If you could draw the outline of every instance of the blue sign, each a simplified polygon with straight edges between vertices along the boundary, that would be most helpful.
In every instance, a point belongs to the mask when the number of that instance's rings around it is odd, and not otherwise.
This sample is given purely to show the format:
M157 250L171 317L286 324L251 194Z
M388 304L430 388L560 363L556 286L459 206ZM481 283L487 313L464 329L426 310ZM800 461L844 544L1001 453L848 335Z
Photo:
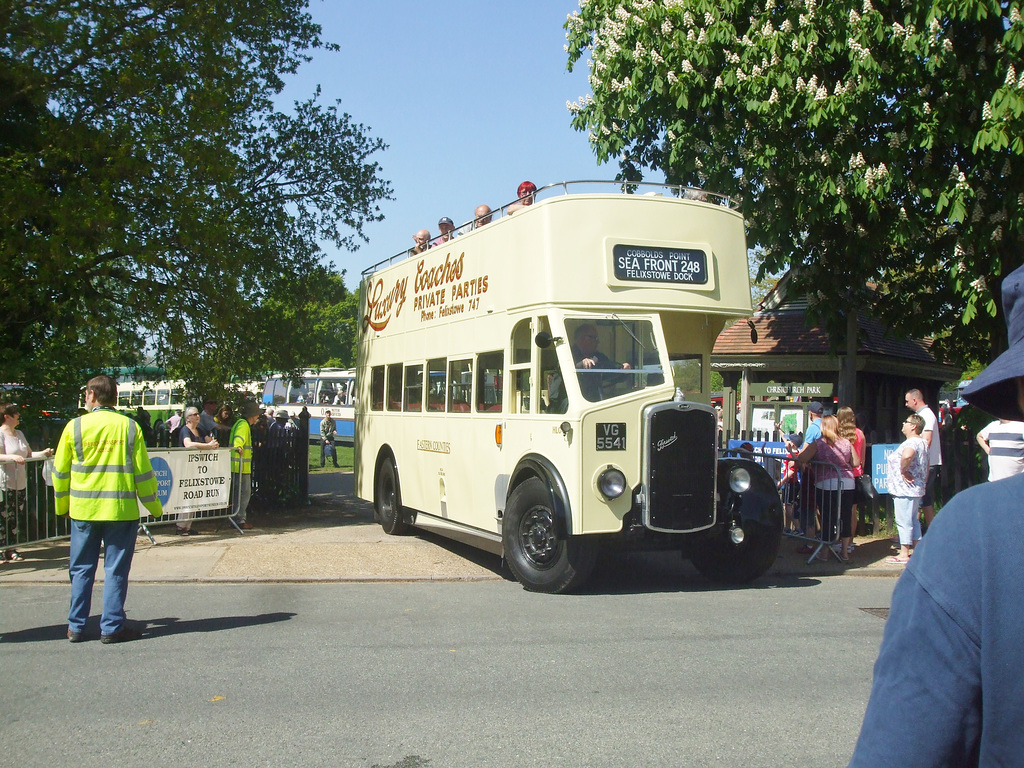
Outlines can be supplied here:
M173 477L171 469L166 460L160 457L152 457L151 460L152 467L158 483L157 495L162 506L166 506L173 486Z
M734 455L740 455L741 446L746 445L753 447L753 460L765 467L766 456L782 461L791 459L784 442L742 440L736 439L730 439L727 448ZM780 466L774 463L768 466L770 470Z
M888 470L888 457L899 448L901 444L876 444L871 446L871 455L872 459L871 466L871 475L873 484L877 492L881 494L888 494L887 486Z

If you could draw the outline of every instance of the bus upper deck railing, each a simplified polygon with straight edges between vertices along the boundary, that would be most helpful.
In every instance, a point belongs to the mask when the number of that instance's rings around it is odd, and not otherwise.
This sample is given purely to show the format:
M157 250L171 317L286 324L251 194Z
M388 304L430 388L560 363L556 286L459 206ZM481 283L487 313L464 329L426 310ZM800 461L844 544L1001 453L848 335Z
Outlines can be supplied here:
M670 197L721 206L734 210L740 209L738 201L725 195L697 188L656 182L639 182L596 180L573 180L553 183L540 188L532 194L534 200L578 194L608 193L614 190L622 194L631 195ZM454 231L456 235L465 234L479 227L480 219L489 217L492 224L502 218L507 218L510 214L508 209L521 200L517 199L482 217L472 219L458 226ZM403 260L413 254L411 249L406 249L367 268L361 273L364 278L381 268ZM584 188L585 184L593 188Z

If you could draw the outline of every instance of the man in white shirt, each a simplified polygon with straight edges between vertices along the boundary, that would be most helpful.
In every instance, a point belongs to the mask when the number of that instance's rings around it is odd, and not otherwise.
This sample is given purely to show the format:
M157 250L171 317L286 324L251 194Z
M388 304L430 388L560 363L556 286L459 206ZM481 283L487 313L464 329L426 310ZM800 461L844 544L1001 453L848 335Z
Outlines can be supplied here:
M921 390L916 388L906 391L905 406L924 418L925 422L924 432L920 435L929 447L929 472L925 495L922 499L921 506L926 527L931 524L934 517L934 493L935 487L942 462L938 421L932 409L925 403Z

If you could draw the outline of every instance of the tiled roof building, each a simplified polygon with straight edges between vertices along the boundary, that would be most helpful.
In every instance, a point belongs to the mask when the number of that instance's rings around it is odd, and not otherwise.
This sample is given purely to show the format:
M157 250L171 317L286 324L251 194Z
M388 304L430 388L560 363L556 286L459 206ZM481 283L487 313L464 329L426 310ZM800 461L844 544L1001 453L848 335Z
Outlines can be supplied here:
M851 405L871 429L896 429L904 414L904 394L908 388L919 387L934 408L938 403L938 391L942 384L959 376L959 369L937 361L931 352L932 340L895 337L876 318L859 314L856 322L857 344L851 382L841 382L846 357L844 340L840 338L834 346L823 328L808 325L807 303L803 298L788 300L784 292L789 280L784 277L752 317L735 323L720 334L713 350L712 367L723 375L726 386L739 390L744 375L748 383L831 382L840 400L836 405ZM845 391L852 388L853 398Z

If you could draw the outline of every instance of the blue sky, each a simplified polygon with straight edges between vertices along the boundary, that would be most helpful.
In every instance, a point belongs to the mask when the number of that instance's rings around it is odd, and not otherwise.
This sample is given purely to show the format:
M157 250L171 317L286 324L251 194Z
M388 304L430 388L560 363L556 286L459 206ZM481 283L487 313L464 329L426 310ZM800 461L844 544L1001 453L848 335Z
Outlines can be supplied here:
M318 51L290 82L284 96L291 101L308 98L319 83L324 104L341 99L341 108L390 146L376 156L384 177L392 182L394 199L381 205L386 220L364 228L370 242L351 252L328 249L335 266L348 270L347 285L354 288L364 267L411 246L414 231L426 227L436 236L438 218L449 215L458 225L472 218L474 208L483 201L494 207L513 201L519 182L528 179L539 185L565 180L615 178L616 165L599 166L584 134L571 129L566 103L589 92L585 61L571 74L566 71L564 24L567 14L579 8L575 0L520 0L514 3L486 3L461 0L427 3L404 0L311 0L310 12L323 29L324 39L341 45L340 53Z

